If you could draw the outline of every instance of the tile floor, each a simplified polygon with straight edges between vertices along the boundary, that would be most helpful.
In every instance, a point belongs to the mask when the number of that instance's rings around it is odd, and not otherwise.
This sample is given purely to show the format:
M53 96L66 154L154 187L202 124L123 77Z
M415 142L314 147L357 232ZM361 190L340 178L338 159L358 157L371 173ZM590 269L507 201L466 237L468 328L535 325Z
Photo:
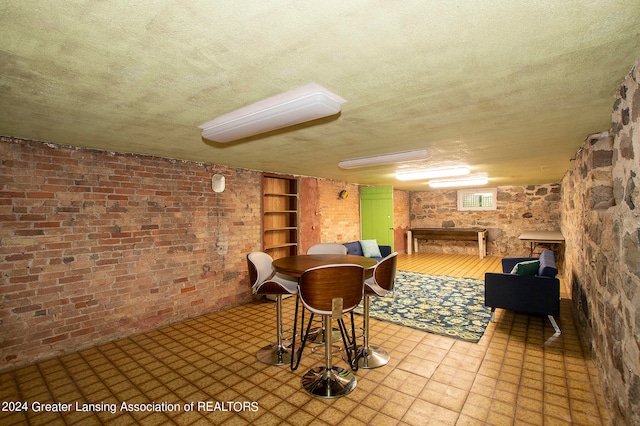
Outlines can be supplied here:
M570 310L570 302L564 300L559 324L564 331L558 338L544 344L554 332L548 320L500 310L479 343L469 343L372 320L372 343L384 347L391 355L391 362L382 368L357 371L357 388L345 397L330 399L312 397L301 389L300 378L310 367L322 364L322 356L305 353L299 369L293 372L286 366L266 366L255 359L256 350L273 340L275 313L273 302L261 301L200 317L0 374L0 390L3 409L0 413L0 424L61 425L67 424L160 425L166 424L265 425L556 425L606 425L608 419L601 400L595 369L577 336ZM9 401L27 402L28 412L7 412ZM284 300L284 314L287 321L293 318L294 297ZM345 363L335 357L337 366Z

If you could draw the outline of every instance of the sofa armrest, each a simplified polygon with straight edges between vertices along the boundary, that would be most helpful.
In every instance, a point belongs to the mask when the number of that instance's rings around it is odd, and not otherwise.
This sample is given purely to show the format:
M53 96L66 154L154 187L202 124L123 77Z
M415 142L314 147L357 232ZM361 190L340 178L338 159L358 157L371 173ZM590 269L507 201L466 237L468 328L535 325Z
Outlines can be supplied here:
M494 273L485 273L485 306L493 308L499 308L537 315L549 315L558 316L560 308L560 283L558 279L545 277Z

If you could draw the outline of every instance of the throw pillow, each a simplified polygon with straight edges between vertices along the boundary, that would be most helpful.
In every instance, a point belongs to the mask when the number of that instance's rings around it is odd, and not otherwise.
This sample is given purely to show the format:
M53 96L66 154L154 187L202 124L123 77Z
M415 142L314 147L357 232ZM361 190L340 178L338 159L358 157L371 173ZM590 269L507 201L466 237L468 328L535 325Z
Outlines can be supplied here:
M363 254L366 257L382 257L379 247L376 239L372 240L361 240L359 241L362 248Z
M346 243L342 244L347 248L347 254L363 256L362 250L362 247L358 241L357 241Z
M517 263L512 270L510 274L523 275L537 275L539 270L540 264L539 260L533 260L529 261L525 261Z

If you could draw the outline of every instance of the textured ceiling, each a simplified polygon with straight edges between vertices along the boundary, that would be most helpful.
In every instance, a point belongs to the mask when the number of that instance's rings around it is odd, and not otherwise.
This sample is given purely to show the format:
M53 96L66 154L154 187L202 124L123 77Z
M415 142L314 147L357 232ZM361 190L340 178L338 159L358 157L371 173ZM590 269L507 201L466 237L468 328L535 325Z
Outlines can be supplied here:
M557 183L572 165L570 161L588 134L609 129L615 91L640 54L640 4L639 0L556 1L324 0L318 3L292 0L218 1L68 1L3 0L0 5L0 134L50 142L326 178L362 184L390 184L403 189L429 189L423 182L399 182L392 176L398 165L342 171L336 163L342 159L429 147L432 153L428 166L466 164L475 172L488 172L491 185ZM314 81L347 100L339 116L223 145L204 140L197 126L226 112Z

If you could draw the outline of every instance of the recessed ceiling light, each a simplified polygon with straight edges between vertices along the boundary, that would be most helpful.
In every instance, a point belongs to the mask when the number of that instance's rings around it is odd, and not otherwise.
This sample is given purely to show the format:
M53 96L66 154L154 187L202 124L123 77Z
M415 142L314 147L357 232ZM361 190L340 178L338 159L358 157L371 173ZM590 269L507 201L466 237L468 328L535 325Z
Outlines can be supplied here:
M460 176L468 175L470 172L470 168L466 166L462 167L451 167L447 168L431 169L407 171L398 171L396 174L396 178L403 181L410 180L431 179L436 178Z
M484 185L488 183L488 178L486 174L479 174L477 175L473 175L458 179L444 179L432 180L428 182L431 187L436 188L448 187L465 186L475 186Z
M421 150L406 151L380 155L356 158L339 161L339 168L348 169L378 165L396 163L410 161L422 160L430 158L430 152L426 149L419 149Z
M228 142L329 116L337 114L341 111L341 104L347 101L317 84L313 83L285 93L277 95L228 113L199 126L202 130L202 138L218 142Z

